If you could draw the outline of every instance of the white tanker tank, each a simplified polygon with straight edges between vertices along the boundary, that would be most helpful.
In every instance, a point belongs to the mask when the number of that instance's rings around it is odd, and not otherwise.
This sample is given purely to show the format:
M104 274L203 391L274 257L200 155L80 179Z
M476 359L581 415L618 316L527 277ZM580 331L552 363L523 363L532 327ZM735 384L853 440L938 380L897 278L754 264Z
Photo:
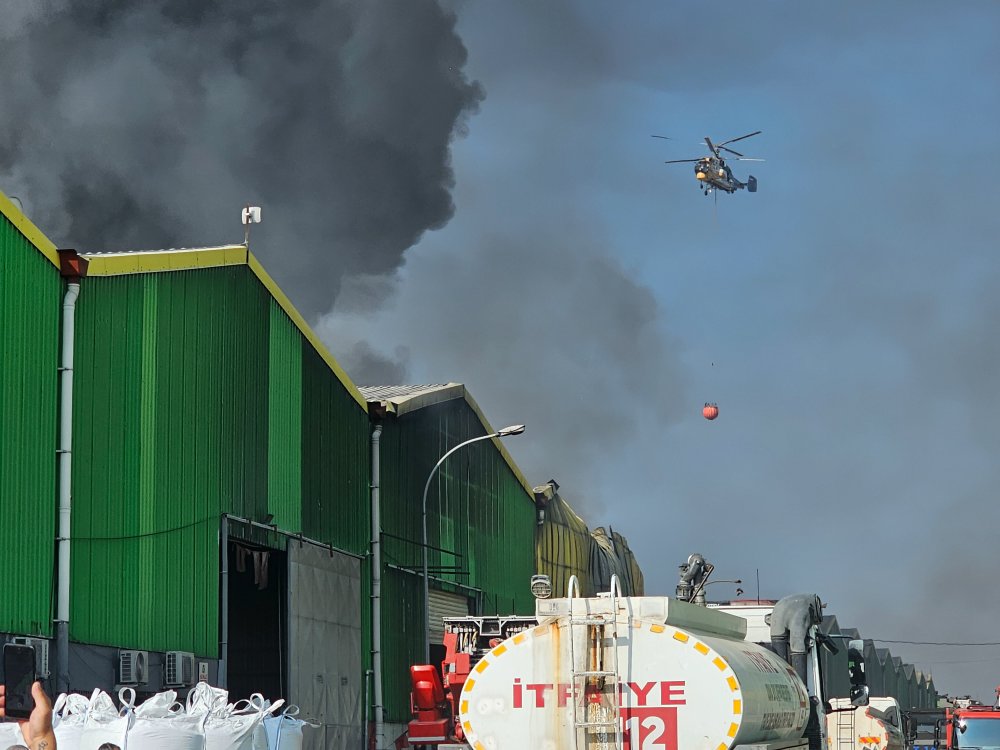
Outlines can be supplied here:
M538 625L498 644L475 665L461 692L460 722L468 743L476 750L557 750L611 748L634 750L727 750L737 745L772 745L787 748L800 743L809 715L809 695L789 665L763 646L745 641L746 623L742 618L664 597L606 597L538 600L536 610Z

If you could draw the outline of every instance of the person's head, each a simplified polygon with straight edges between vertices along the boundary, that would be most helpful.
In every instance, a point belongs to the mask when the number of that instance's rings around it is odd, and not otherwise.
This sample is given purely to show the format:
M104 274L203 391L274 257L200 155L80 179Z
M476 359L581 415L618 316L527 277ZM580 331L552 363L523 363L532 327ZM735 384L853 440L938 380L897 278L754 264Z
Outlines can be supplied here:
M111 743L103 743L97 750L121 750L119 746L115 744Z

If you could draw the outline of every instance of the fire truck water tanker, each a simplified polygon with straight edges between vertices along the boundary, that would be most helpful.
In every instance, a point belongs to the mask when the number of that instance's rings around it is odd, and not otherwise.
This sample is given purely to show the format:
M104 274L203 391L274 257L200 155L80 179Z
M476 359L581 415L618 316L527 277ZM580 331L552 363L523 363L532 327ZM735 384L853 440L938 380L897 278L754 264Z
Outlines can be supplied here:
M742 618L664 597L571 598L537 601L537 625L499 643L477 661L459 695L459 726L466 743L477 750L628 748L633 750L726 750L737 745L795 745L801 740L809 715L809 695L789 664L764 647L745 641L746 623Z

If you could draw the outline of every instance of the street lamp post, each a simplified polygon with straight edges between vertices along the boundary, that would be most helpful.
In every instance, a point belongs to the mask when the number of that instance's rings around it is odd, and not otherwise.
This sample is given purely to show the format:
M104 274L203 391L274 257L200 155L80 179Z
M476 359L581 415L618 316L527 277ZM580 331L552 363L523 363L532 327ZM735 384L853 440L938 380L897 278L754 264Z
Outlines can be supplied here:
M437 462L430 472L424 487L422 501L422 521L423 525L422 546L423 581L424 627L424 663L430 663L429 623L429 587L428 554L427 509L427 499L429 487L434 476L439 468L448 457L463 447L482 440L521 434L525 429L525 425L512 425L492 433L467 440L455 446L446 452Z

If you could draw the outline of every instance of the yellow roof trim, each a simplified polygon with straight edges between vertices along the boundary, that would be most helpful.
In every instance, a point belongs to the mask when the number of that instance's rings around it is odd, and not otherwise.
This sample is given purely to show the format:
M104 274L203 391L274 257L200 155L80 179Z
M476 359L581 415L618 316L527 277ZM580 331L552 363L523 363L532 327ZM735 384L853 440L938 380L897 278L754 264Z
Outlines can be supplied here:
M110 276L143 273L154 273L248 264L248 249L244 244L211 248L166 250L150 252L96 253L84 253L89 262L88 276Z
M508 451L501 438L493 438L492 441L508 464L515 476L527 493L532 502L534 498L533 486L528 482ZM490 424L478 404L469 393L467 389L464 389L466 401L476 414L487 431L491 433L496 431Z
M288 298L245 245L231 245L222 247L135 252L84 254L89 261L88 276L111 276L144 273L155 273L240 265L248 266L250 270L265 287L273 298L313 347L357 403L367 411L367 401L356 386L323 344Z
M251 270L268 290L275 300L323 359L338 378L345 388L363 409L367 410L368 406L367 401L360 391L321 341L277 284L270 276L253 254L248 252L248 264Z
M46 257L56 268L61 268L56 247L13 202L0 190L0 211L36 249Z

